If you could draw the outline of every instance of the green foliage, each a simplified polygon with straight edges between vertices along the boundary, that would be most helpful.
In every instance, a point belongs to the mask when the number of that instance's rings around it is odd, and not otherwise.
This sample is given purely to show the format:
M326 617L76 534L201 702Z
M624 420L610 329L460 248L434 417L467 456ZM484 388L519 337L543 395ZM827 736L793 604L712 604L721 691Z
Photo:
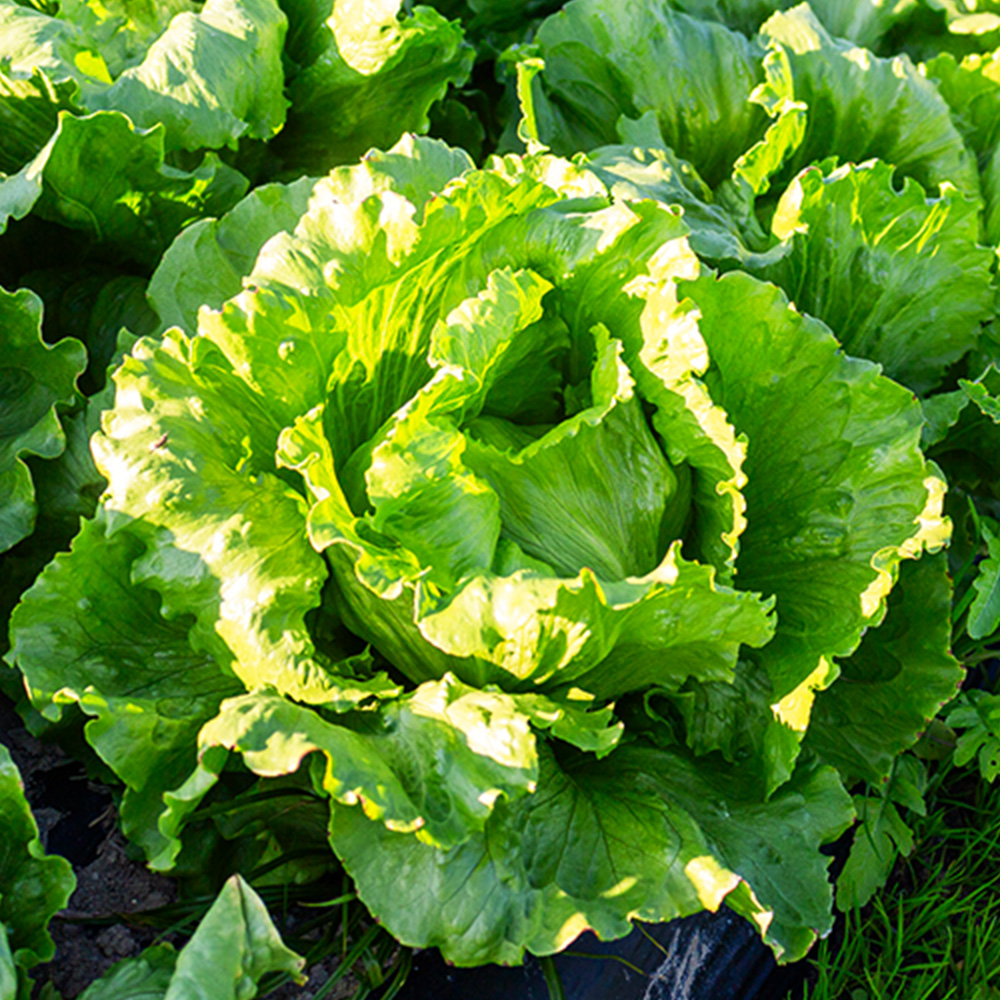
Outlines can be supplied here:
M947 715L947 723L957 730L962 730L955 747L954 758L956 765L963 766L975 761L980 773L985 780L992 783L1000 772L1000 697L980 690L971 690L963 693L959 700Z
M138 956L119 963L81 994L82 1000L139 1000L190 1000L210 996L219 1000L251 1000L258 995L257 986L262 977L270 973L285 972L302 983L301 971L305 960L284 945L263 902L250 886L237 875L227 882L191 937L178 953L170 945L154 945Z
M14 998L16 984L24 984L24 970L51 959L55 949L47 928L52 916L65 906L75 886L75 878L68 862L62 858L45 854L38 836L38 828L25 798L20 775L5 746L0 745L0 833L4 846L0 864L0 984L5 998Z
M927 813L910 813L905 820L914 849L897 863L888 886L865 907L850 910L845 916L844 933L819 944L804 994L811 1000L840 1000L844 997L896 997L906 1000L939 996L990 998L1000 969L1000 880L997 873L1000 825L995 792L974 773L944 764L934 765L926 793Z
M837 905L842 911L863 907L887 880L899 855L908 856L914 849L913 833L901 817L898 806L918 815L927 815L923 797L927 784L926 769L920 761L911 756L902 756L895 762L891 776L875 795L855 796L854 801L859 823L854 832L854 841L845 865L837 881Z
M640 920L665 920L725 904L752 921L780 960L796 960L834 926L825 846L858 820L836 903L857 914L905 859L917 856L939 772L906 752L1000 774L997 695L974 689L946 708L966 673L986 677L1000 638L1000 358L995 251L1000 199L998 8L950 0L767 2L763 0L446 0L242 0L0 2L0 614L11 623L6 688L23 684L33 728L86 741L93 765L119 780L121 825L153 867L185 877L189 892L220 894L181 953L159 945L114 970L84 995L250 996L299 974L302 960L281 943L257 892L321 885L342 865L358 889L329 895L369 909L388 933L343 916L342 962L368 956L370 987L385 983L390 936L466 965L554 954L587 928L608 940ZM54 889L23 944L15 919L0 938L0 996L28 989L23 969L43 957ZM333 953L329 927L300 949L308 960ZM30 816L18 804L23 844L41 865ZM412 134L432 128L457 137L466 150Z

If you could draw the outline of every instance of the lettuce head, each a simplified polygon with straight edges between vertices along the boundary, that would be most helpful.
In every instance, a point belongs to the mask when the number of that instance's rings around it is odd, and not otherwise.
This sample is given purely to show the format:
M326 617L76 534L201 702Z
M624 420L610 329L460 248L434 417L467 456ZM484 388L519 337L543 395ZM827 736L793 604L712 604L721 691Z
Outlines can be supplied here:
M320 179L258 193L236 210L259 250L248 274L226 242L226 219L185 233L154 277L154 300L180 325L137 343L115 375L116 398L91 446L108 487L97 515L42 575L13 615L13 654L36 707L52 721L73 704L89 717L87 739L126 785L122 821L157 869L176 866L200 807L238 769L266 784L293 782L328 811L327 839L373 913L406 945L437 946L455 964L508 963L561 949L588 927L606 939L627 933L632 919L662 920L725 904L754 920L778 956L795 959L831 927L831 889L821 848L852 822L845 780L889 765L954 687L958 670L934 634L919 686L880 676L889 725L865 729L863 750L836 733L835 701L810 744L813 701L876 638L901 564L945 543L941 481L920 452L922 412L914 396L868 361L848 357L825 324L797 311L778 288L742 272L718 276L693 253L680 212L654 200L620 200L587 165L542 153L493 159L483 170L439 141L411 138ZM940 564L925 556L915 598L948 590Z

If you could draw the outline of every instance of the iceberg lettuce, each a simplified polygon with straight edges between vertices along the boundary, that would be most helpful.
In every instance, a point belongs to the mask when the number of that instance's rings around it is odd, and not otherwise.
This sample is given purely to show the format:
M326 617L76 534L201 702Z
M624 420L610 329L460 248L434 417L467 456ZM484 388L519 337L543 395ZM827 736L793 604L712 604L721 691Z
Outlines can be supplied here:
M679 211L653 200L619 197L588 165L541 153L492 159L484 169L438 141L412 138L319 180L273 188L177 242L153 283L163 319L182 324L136 344L115 375L116 398L92 447L108 486L97 516L39 578L13 615L11 660L23 671L35 707L53 721L72 703L89 716L87 739L127 786L123 819L156 868L171 870L198 809L237 761L265 784L296 774L329 804L331 845L377 918L406 945L437 946L454 963L511 962L561 949L588 926L604 938L626 934L631 919L662 920L725 904L754 920L779 957L796 958L830 928L832 895L820 846L842 833L854 815L843 783L853 750L830 736L839 703L825 703L826 732L810 742L813 701L849 680L852 654L867 656L901 566L947 540L942 481L919 449L924 413L913 395L866 361L846 356L826 325L796 310L779 289L742 272L720 276L698 261ZM920 692L869 677L902 721L876 743L876 772L915 737L959 672L933 632L911 639L928 653ZM940 562L923 559L915 590L947 593ZM230 243L237 217L249 224L257 261Z

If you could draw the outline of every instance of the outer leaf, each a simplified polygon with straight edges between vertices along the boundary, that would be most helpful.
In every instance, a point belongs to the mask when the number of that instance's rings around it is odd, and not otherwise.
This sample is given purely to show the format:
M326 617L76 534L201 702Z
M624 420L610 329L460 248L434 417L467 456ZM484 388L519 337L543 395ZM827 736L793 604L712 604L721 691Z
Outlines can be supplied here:
M109 531L138 517L134 530L148 548L133 569L133 579L160 592L166 616L195 615L192 644L213 654L225 671L234 671L249 688L268 682L304 700L348 707L369 695L396 690L382 675L369 681L332 673L317 653L305 625L305 614L317 604L326 569L305 536L305 509L301 496L273 474L273 454L278 428L206 338L191 342L175 331L161 345L141 340L116 376L121 405L105 417L105 433L92 442L98 466L109 479L109 508L126 516L109 520ZM158 482L153 493L143 483Z
M316 182L307 177L287 185L271 184L257 187L222 218L201 220L185 228L166 251L150 281L148 294L164 328L177 325L189 331L197 329L197 312L202 305L216 310L242 289L242 278L250 273L261 247L279 231L292 230L305 211Z
M54 83L40 70L35 70L29 77L0 70L0 172L17 172L43 148L57 126L60 110L80 111L77 100L78 86L76 80L68 79ZM4 28L10 27L0 20ZM15 6L16 10L26 10Z
M821 674L809 679L799 691L783 701L775 701L769 676L758 662L742 659L738 662L732 682L704 682L689 680L678 694L655 688L646 692L643 705L646 717L638 725L657 743L668 747L684 743L699 757L719 751L728 762L742 764L747 784L753 783L767 796L789 779L797 755L812 693L826 678ZM805 711L800 714L788 709L790 704L800 708L804 702ZM648 719L654 720L656 724L650 733Z
M176 967L163 1000L250 1000L257 995L257 983L268 972L285 972L301 984L303 980L301 973L306 960L285 946L261 899L239 875L234 875L225 885L193 936L178 955Z
M155 261L184 224L204 214L221 213L237 201L245 189L246 179L208 153L198 169L189 173L164 165L163 130L158 128L146 132L136 131L124 115L114 112L100 112L82 119L61 112L56 133L37 157L17 174L0 180L0 233L10 218L21 219L33 210L44 218L81 231L132 259L148 265Z
M585 693L571 690L564 699L554 700L538 694L514 695L518 710L525 713L537 729L550 731L551 735L580 749L596 753L598 759L603 758L617 745L624 732L623 724L615 720L612 705L588 712L592 699L588 697L579 697Z
M381 712L348 717L334 726L313 712L265 691L226 701L217 717L205 726L199 737L199 765L183 785L167 797L171 807L160 822L167 836L177 833L189 813L218 778L230 749L241 753L248 768L264 778L294 773L308 754L318 752L326 757L321 786L333 800L349 805L361 803L366 815L395 831L415 832L419 841L447 848L462 843L483 827L498 798L516 799L533 790L538 775L535 739L526 716L511 695L471 689L447 674L442 680L427 682L398 701L387 703ZM174 859L172 852L155 861L162 868Z
M623 144L598 148L586 156L587 167L599 176L614 196L629 201L651 198L682 209L684 221L691 231L688 238L692 248L702 259L714 264L734 263L746 270L758 270L768 264L772 255L787 253L787 247L780 246L768 252L766 240L756 221L733 212L732 206L720 202L689 163L680 159L664 144L654 112L649 111L637 121L624 119L618 124ZM737 162L747 163L746 155Z
M893 167L876 160L858 167L846 166L824 176L819 168L808 169L796 178L780 200L771 226L776 237L791 240L791 251L760 274L782 286L798 307L828 323L848 353L880 362L888 375L921 393L939 382L947 368L975 345L981 323L992 313L991 251L979 246L979 206L945 184L940 198L926 199L916 182L908 178L900 191L893 188Z
M1000 497L1000 463L996 460L1000 453L1000 414L1000 377L991 360L990 364L976 381L959 379L959 389L953 393L935 397L938 401L931 410L932 424L928 429L933 446L930 453L941 465L953 486L959 486L968 493L988 497ZM988 340L985 355L990 357Z
M992 365L975 381L960 379L959 384L966 397L973 402L978 410L995 424L1000 424L1000 396L997 391L1000 386L1000 372Z
M794 311L779 290L737 272L718 279L711 275L679 287L691 301L678 303L669 288L651 297L647 305L650 329L665 309L668 323L659 337L661 347L647 356L666 366L669 339L695 327L708 350L702 362L706 387L750 442L746 465L747 531L743 534L738 565L741 586L777 597L778 632L759 659L769 672L778 700L789 694L826 660L853 652L868 625L879 619L900 558L918 555L925 543L939 547L948 536L940 514L943 486L918 450L923 414L910 393L881 376L874 364L845 357L825 326ZM730 335L736 317L746 317L739 339Z
M102 264L76 267L64 265L26 272L21 280L41 297L45 306L43 332L45 338L50 344L73 335L87 347L88 367L80 383L81 392L89 398L105 385L108 368L118 348L119 335L124 327L135 336L146 335L156 329L156 318L146 301L146 279Z
M989 554L978 566L977 575L972 585L976 592L976 596L970 608L966 626L969 636L974 639L983 639L1000 629L1000 536L984 523L982 527L983 537Z
M121 813L125 832L151 853L160 845L154 822L163 792L179 783L194 764L197 730L216 713L221 700L240 691L239 682L221 671L209 654L193 652L188 639L190 621L164 619L160 613L160 597L154 591L132 584L132 567L145 548L127 529L107 538L101 514L95 521L85 521L70 553L57 556L26 594L11 620L12 648L10 659L23 672L33 705L51 721L60 718L63 705L77 703L91 719L85 730L88 741L127 786Z
M0 855L0 924L5 925L9 936L9 955L17 966L25 968L50 960L54 953L54 945L47 931L47 925L54 914L65 906L75 887L75 881L70 864L59 856L46 856L38 837L38 829L24 795L20 775L5 746L0 745L0 834L4 848Z
M817 17L832 35L850 40L869 49L874 49L879 40L906 14L913 4L912 0L810 0L810 6ZM754 34L763 22L773 13L793 6L795 0L670 0L671 4L685 12L701 18L717 20L748 35Z
M154 42L140 65L125 70L113 85L89 98L90 109L124 111L140 129L163 124L167 149L194 150L234 145L239 138L270 139L283 126L286 103L282 95L283 79L281 56L287 21L275 0L207 0L199 13L183 12L173 18L168 29Z
M116 964L102 977L89 985L79 996L79 1000L161 1000L170 984L178 954L170 944L162 944L147 948L139 955Z
M104 58L111 76L117 78L122 71L141 62L149 48L164 31L176 14L197 9L193 0L160 0L156 3L133 3L128 0L62 0L53 16L79 29L81 34L91 41Z
M11 294L0 288L0 454L0 553L30 534L34 526L36 510L34 487L24 456L31 455L54 459L65 448L65 437L56 413L57 404L70 404L74 399L76 378L85 370L86 354L82 344L69 338L53 346L46 345L41 338L42 305L38 297L26 289Z
M473 62L473 50L464 44L462 29L429 8L419 8L401 19L402 0L298 0L290 6L312 26L301 34L310 40L298 48L305 64L289 83L291 103L288 123L276 146L288 164L319 174L335 164L354 160L373 146L386 150L406 131L425 132L429 125L427 114L432 104L443 97L449 84L460 85L467 79Z
M952 698L963 677L963 669L950 653L951 630L950 625L951 589L944 554L905 562L900 569L900 579L889 598L886 620L877 628L867 631L858 650L842 663L842 674L830 688L818 694L805 745L841 770L848 782L861 778L875 784L886 779L896 755L913 745L943 704Z
M98 405L91 399L85 409L63 419L67 443L64 452L56 460L30 461L43 530L60 534L68 540L79 530L81 518L90 518L94 516L98 500L107 483L94 466L89 447L90 435L93 429L87 421L94 419L93 408Z
M761 76L761 49L737 32L675 12L665 3L653 4L639 0L580 0L544 21L536 37L538 63L521 63L523 132L564 155L616 142L618 120L624 115L632 118L654 110L665 142L678 155L691 163L712 187L724 178L739 155L763 134L767 119L747 99Z
M959 35L973 35L988 34L1000 29L1000 8L995 0L926 0L928 7L944 12L949 32Z
M770 944L791 958L803 952L814 936L810 927L823 931L830 924L830 898L815 847L841 831L851 819L847 799L831 771L805 772L766 804L749 799L736 774L697 765L681 756L634 745L597 764L581 759L560 767L545 757L539 790L512 809L498 806L487 827L487 835L444 853L370 823L357 809L335 808L332 842L356 881L361 897L397 938L410 945L440 947L447 960L462 965L520 961L525 947L539 955L561 950L588 926L605 938L627 933L629 919L662 920L706 908L715 909L745 878L754 894L737 892L748 909L756 908Z
M968 55L959 63L951 53L944 53L922 65L921 70L936 86L950 108L956 126L982 165L1000 141L1000 125L997 118L997 109L1000 105L1000 57L997 53Z
M967 394L960 389L952 392L933 395L922 401L926 423L922 437L922 446L926 450L944 440L950 429L958 421L969 402Z
M18 975L11 952L6 929L4 926L0 925L0 1000L17 1000Z
M55 19L28 5L17 4L11 0L4 0L0 6L0 22L3 26L0 58L9 63L9 70L19 74L29 74L36 66L53 75L64 70L79 77L88 74L88 69L94 70L100 78L106 78L107 73L96 70L100 57L86 49L84 40L73 25Z
M995 244L1000 238L1000 133L997 126L1000 103L1000 61L995 54L969 54L959 65L951 54L944 53L929 61L921 70L934 82L949 105L956 125L979 162L986 205L986 231L990 241Z
M753 98L776 116L787 101L803 101L810 110L802 142L784 164L786 177L832 154L844 161L859 162L876 156L894 165L901 175L914 177L925 189L932 190L947 181L968 197L979 197L979 181L977 169L952 121L947 105L933 86L918 73L905 55L881 60L847 42L831 38L805 2L789 12L776 14L761 28L761 38L771 39L771 50L765 62L767 80Z
M810 6L831 35L847 39L870 50L875 50L878 44L889 31L898 24L903 23L915 5L914 0L809 0Z

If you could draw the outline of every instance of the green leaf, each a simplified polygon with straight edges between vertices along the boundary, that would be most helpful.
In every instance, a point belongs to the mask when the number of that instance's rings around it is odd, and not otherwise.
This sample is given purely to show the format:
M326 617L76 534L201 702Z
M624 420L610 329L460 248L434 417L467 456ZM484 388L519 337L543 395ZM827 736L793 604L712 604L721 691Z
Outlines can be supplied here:
M954 695L963 678L963 669L951 654L951 588L944 553L901 564L899 581L888 598L888 612L882 624L866 633L858 650L841 664L841 675L834 684L817 697L805 744L827 762L838 766L847 781L862 778L874 784L886 779L896 756L914 744L929 722Z
M1000 424L1000 397L997 392L1000 382L1000 372L992 365L979 378L974 381L959 379L959 385L964 393L976 406L980 412L995 424Z
M1000 775L1000 696L974 689L962 693L960 698L946 717L947 724L958 730L963 730L955 747L954 761L957 766L965 766L976 760L983 779L991 783Z
M270 139L282 128L287 103L282 94L284 78L280 59L287 21L275 0L208 0L199 12L184 11L172 19L166 31L152 44L141 63L122 72L111 86L89 97L88 109L124 112L138 128L146 129L163 124L166 149L198 150L234 146L239 138Z
M86 365L86 351L78 341L69 338L52 347L44 343L41 336L42 304L36 295L26 289L11 293L0 288L0 453L0 553L32 534L37 508L32 478L24 458L30 455L51 459L59 455L65 447L65 436L55 408L74 402L76 381Z
M825 661L854 652L866 628L879 620L900 559L917 555L925 545L940 547L949 535L941 514L944 487L918 449L923 415L912 394L880 375L875 364L846 357L829 331L820 323L797 313L779 290L738 272L719 278L711 275L680 285L681 303L671 294L651 298L648 309L667 308L663 346L690 329L693 319L708 351L704 382L712 398L727 412L737 432L750 442L745 466L747 523L738 560L740 586L777 597L778 629L774 640L757 656L770 674L778 700L793 691ZM741 317L742 337L729 335L736 317Z
M425 6L403 15L403 0L295 0L290 6L292 24L303 17L311 26L308 50L299 52L305 63L287 84L291 104L287 124L274 147L289 166L319 174L336 164L355 160L371 148L388 149L406 132L427 132L429 107L443 97L449 85L460 86L470 76L474 51L464 42L461 27Z
M306 701L349 707L370 696L396 690L383 674L369 680L352 678L349 657L339 664L346 674L332 672L329 661L317 653L305 623L305 614L318 605L326 571L320 556L310 547L305 532L305 505L300 495L274 474L273 455L279 428L207 338L190 341L175 330L161 344L141 340L115 376L120 400L92 444L98 467L108 479L109 531L126 524L147 547L133 568L132 579L160 593L166 618L194 614L192 645L212 653L224 671L235 673L249 689L267 682ZM154 492L144 485L147 480L159 483Z
M335 801L350 805L360 802L366 815L393 830L416 834L419 841L450 849L481 830L499 798L516 799L534 790L538 772L535 737L515 698L498 691L476 691L447 674L442 680L427 682L398 700L386 703L379 712L345 716L335 724L266 690L228 700L198 736L199 764L182 785L166 797L170 807L159 824L168 838L176 835L199 800L217 780L230 749L239 753L248 768L262 778L295 773L306 756L315 752L325 755L319 786ZM155 860L155 867L165 867L173 858L172 851Z
M246 179L208 153L197 170L186 172L164 164L164 129L137 131L125 115L115 112L98 112L82 119L60 112L57 131L37 157L15 175L0 178L0 233L11 219L21 219L33 211L47 220L85 232L89 237L142 264L152 265L184 224L203 215L222 213L238 200L245 190Z
M72 335L84 342L88 355L88 368L80 383L82 393L89 397L104 386L108 367L118 347L119 334L124 327L137 337L152 333L156 326L156 318L146 301L147 282L144 278L107 266L94 264L75 267L62 265L28 272L20 279L43 299L44 307L43 337L51 344Z
M182 12L197 10L193 0L162 0L137 3L132 0L61 0L57 10L50 12L62 22L75 26L84 37L90 40L107 64L110 75L116 79L125 69L141 63L148 49L166 29L175 15Z
M192 650L189 640L190 621L162 617L160 595L133 582L133 568L145 547L127 528L108 536L102 511L96 520L84 522L70 553L59 554L24 597L12 617L10 660L22 670L32 703L48 720L59 720L64 705L76 703L91 718L84 730L89 743L127 786L121 812L125 832L151 853L160 845L155 823L163 792L180 782L194 764L197 730L217 712L220 701L240 691L238 681L222 672L209 654Z
M147 948L139 955L117 963L99 979L89 985L79 996L79 1000L161 1000L170 984L177 961L177 953L171 944L161 944Z
M78 86L75 80L67 79L54 83L38 68L29 76L13 73L9 75L0 68L0 135L4 136L0 146L0 172L17 172L44 147L57 126L59 111L81 111L77 100ZM6 30L10 27L0 16L0 30ZM19 11L26 8L14 7ZM0 67L3 57L0 53Z
M4 848L0 858L0 926L6 926L9 948L8 955L16 966L26 969L52 958L56 949L46 928L53 915L65 907L75 887L75 881L70 864L62 857L46 855L39 840L38 829L25 797L20 775L5 746L0 745L0 834Z
M893 167L879 160L856 166L845 166L828 173L815 167L800 173L781 197L771 225L776 238L791 241L790 252L757 274L780 285L799 308L827 322L848 353L880 362L888 376L921 393L937 384L950 366L975 345L981 323L992 314L991 251L977 245L979 234L979 205L945 184L940 197L928 199L915 181L908 177L900 190L893 186Z
M836 836L850 821L848 799L831 771L802 772L766 804L753 798L741 784L738 771L700 765L680 755L633 744L598 763L582 757L559 763L544 754L538 791L512 807L498 805L483 836L444 853L368 821L358 809L334 809L332 843L357 883L360 897L395 936L414 947L439 947L447 960L460 965L520 962L525 948L539 955L561 950L588 927L605 939L628 933L631 919L662 920L718 906L726 899L756 913L769 943L789 960L803 953L815 936L830 926L830 894L816 846ZM738 900L730 895L745 880L752 891Z
M163 1000L185 1000L208 996L222 1000L250 1000L257 995L257 983L268 972L285 972L301 985L305 981L301 975L305 960L284 945L262 900L239 875L234 875L227 882L190 940L181 951Z
M925 766L912 757L902 757L897 763L892 777L877 795L854 795L854 804L860 822L854 833L854 839L849 856L837 880L836 899L838 908L843 911L862 907L884 886L898 857L909 855L914 847L913 833L900 815L897 803L921 815L927 814L922 797L927 783Z
M1000 58L997 53L987 54L970 54L958 62L953 54L946 52L928 61L921 67L924 74L935 84L951 110L954 123L971 149L980 159L981 164L992 152L1000 139L1000 124L997 120L997 110L1000 105Z
M0 924L0 1000L17 1000L18 984L18 972L15 966L8 939L6 928Z
M532 725L541 730L548 730L552 736L580 749L595 753L598 759L604 758L618 744L624 732L624 725L615 719L612 706L592 708L594 700L579 690L570 689L563 698L553 699L539 694L522 694L513 696L518 709L529 717Z
M977 594L969 610L966 629L970 637L977 640L990 636L1000 628L1000 536L985 523L982 526L982 536L987 548L988 556L978 565L977 574L972 585Z
M199 220L183 230L163 255L149 283L149 298L164 328L176 325L192 332L197 328L197 312L202 305L216 310L242 289L242 278L250 273L261 247L278 232L292 230L305 212L316 182L308 177L287 185L270 184L257 187L220 219Z
M935 84L950 107L955 124L978 159L986 204L986 232L990 242L996 243L1000 235L1000 179L998 175L998 154L1000 150L1000 130L997 126L997 116L1000 109L1000 60L996 54L969 54L959 64L950 53L944 53L927 62L922 70Z
M545 19L538 31L533 49L523 55L519 68L522 79L522 130L563 156L616 142L619 119L654 111L664 140L677 155L690 162L711 187L726 177L736 159L764 132L767 117L747 99L762 75L760 47L736 31L675 12L666 4L654 5L636 0L582 0Z
M850 40L872 50L881 38L907 14L912 4L909 0L810 0L810 6L816 16L832 35ZM773 13L793 6L795 0L670 0L672 6L699 18L717 20L748 35L754 34L763 22Z
M967 197L978 198L980 193L978 170L950 116L949 107L933 85L920 75L906 56L881 59L847 41L832 38L805 2L786 13L776 13L762 26L761 37L771 42L765 63L766 81L752 97L775 117L789 101L801 101L809 109L804 137L785 162L782 173L789 178L806 166L833 154L841 161L859 162L875 157L894 165L901 175L912 177L926 190L934 191L946 181Z
M91 429L89 422L95 419L90 412L94 404L90 402L86 409L62 419L67 443L62 455L53 460L31 460L30 465L41 517L50 531L55 527L70 538L79 527L80 519L94 517L97 503L107 483L94 466L89 447Z
M689 242L699 257L712 263L733 262L745 269L752 269L756 257L755 250L764 250L763 242L758 244L756 231L745 231L728 208L719 202L691 164L681 159L664 144L654 111L648 111L638 120L622 119L619 123L621 144L600 147L587 155L586 164L606 185L614 197L630 201L651 198L682 209L684 222L690 229Z
M285 973L301 985L305 980L301 972L306 960L285 946L264 904L252 888L238 875L234 875L226 883L190 939L178 954L170 945L156 945L118 964L81 994L79 1000L199 1000L210 997L214 1000L250 1000L257 996L259 982L267 973Z
M925 426L922 436L922 447L927 450L944 440L952 427L958 421L969 402L969 396L961 389L951 392L937 394L922 400L925 420Z
M71 98L79 87L85 94L110 82L107 65L88 37L73 24L57 19L31 7L7 0L0 1L0 64L6 64L4 74L7 81L36 79L38 85L55 84L64 98ZM71 81L77 85L71 89L58 86L65 81ZM52 98L56 92L50 89L48 97Z
M897 24L904 23L914 5L911 0L809 0L810 7L831 35L850 40L856 44L870 50L875 50L880 42Z

